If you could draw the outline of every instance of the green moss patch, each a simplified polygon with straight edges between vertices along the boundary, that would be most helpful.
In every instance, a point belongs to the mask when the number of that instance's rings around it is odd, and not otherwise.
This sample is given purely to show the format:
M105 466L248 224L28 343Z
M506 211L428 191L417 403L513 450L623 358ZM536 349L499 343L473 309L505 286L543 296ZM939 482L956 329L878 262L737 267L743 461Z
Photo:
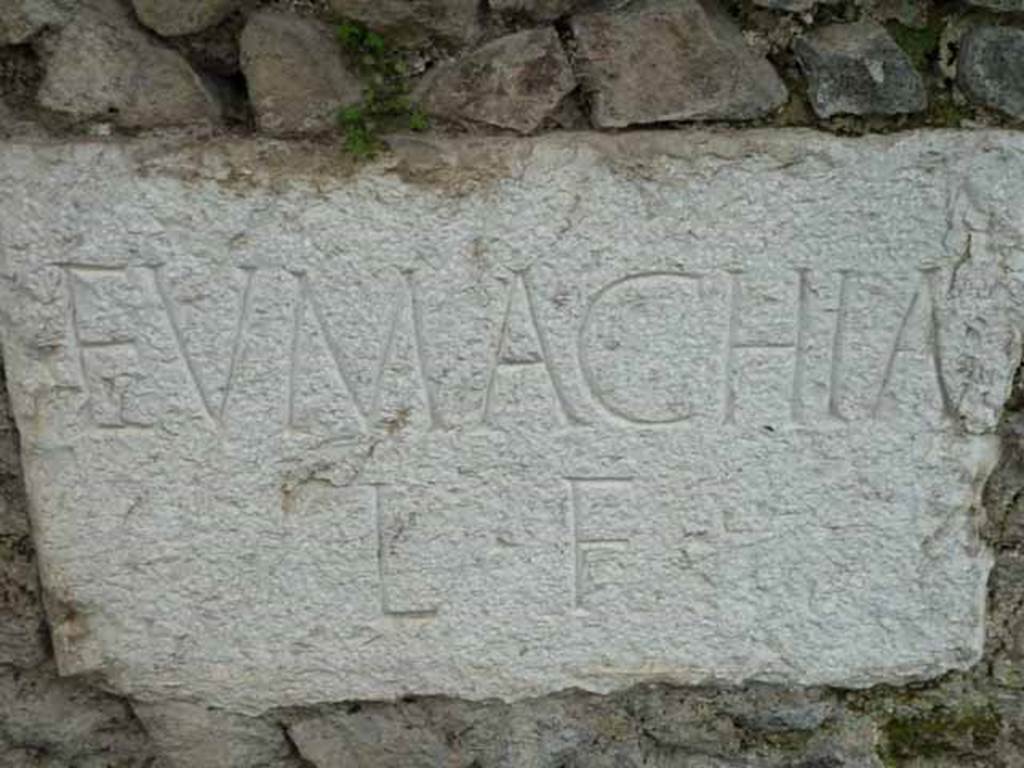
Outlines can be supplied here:
M984 752L993 746L998 739L1002 728L1002 719L991 705L969 705L959 709L940 707L927 711L904 714L892 717L883 726L885 741L881 756L887 765L899 766L908 760Z

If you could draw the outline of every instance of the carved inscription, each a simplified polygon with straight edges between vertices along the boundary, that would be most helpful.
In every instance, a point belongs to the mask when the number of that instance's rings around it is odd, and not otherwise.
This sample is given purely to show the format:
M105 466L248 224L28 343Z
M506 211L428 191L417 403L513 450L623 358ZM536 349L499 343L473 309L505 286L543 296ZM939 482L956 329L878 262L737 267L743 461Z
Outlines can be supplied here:
M288 384L287 426L293 429L301 428L296 418L297 378L301 362L299 358L299 346L304 315L308 312L325 342L338 377L355 408L362 429L367 429L373 419L380 418L382 385L384 374L394 352L397 333L404 319L411 327L418 381L426 403L432 429L442 428L444 424L438 408L434 391L428 375L428 363L421 310L417 299L415 278L412 272L401 273L391 307L389 319L380 343L381 352L373 379L373 386L368 405L358 394L346 355L331 330L322 306L314 294L309 276L302 272L294 274L296 286Z
M853 274L851 270L840 270L838 274L839 281L838 296L838 302L832 339L827 409L830 417L841 420L845 420L840 407L840 402L842 395L843 358L846 339L851 279Z
M527 269L510 272L488 359L433 360L437 350L428 335L417 275L411 271L395 272L379 335L371 341L377 351L374 360L352 352L352 329L341 327L328 311L331 296L318 292L314 275L298 270L290 273L294 288L290 324L282 347L284 403L277 403L288 431L307 429L300 413L302 376L310 367L308 341L314 335L326 351L329 369L318 372L335 378L361 432L373 432L396 419L384 405L385 379L400 370L422 402L428 431L468 425L500 429L497 389L503 376L520 367L540 371L562 427L592 427L606 420L627 428L682 426L702 416L732 426L751 400L741 384L743 377L772 375L757 382L760 405L776 401L796 425L820 419L880 418L894 379L925 355L942 417L954 416L956 409L943 369L938 268L920 269L883 355L865 356L864 340L851 348L852 334L860 334L874 298L866 293L869 276L847 268L822 275L802 267L757 284L743 271L704 273L653 271L622 276L591 293L573 326L553 328L541 310L543 300ZM149 322L169 339L200 413L214 428L223 429L244 361L261 281L269 279L268 271L248 266L235 271L237 304L230 305L231 331L221 334L220 387L195 350L201 327L184 328L181 301L176 299L164 268L64 264L70 339L97 428L151 427L154 421L131 411L125 394L147 374L143 365L113 373L103 370L101 355L138 356L138 340L132 330L132 313L158 312ZM475 419L444 412L438 375L455 363L474 367L483 386L472 394L479 404ZM659 337L658 347L642 348L651 316L676 313L687 330ZM608 370L630 371L631 355L663 360L661 369L627 376L628 386L610 381ZM101 318L121 312L126 316L116 331L83 314L83 291L92 291L91 312ZM674 360L684 364L692 379L664 385ZM870 374L865 365L878 371L873 390L850 385ZM130 288L144 297L125 309L117 303ZM645 380L660 385L659 404L643 394ZM575 354L567 358L565 344L551 341L568 337ZM616 334L631 341L620 352ZM121 285L120 291L100 289L109 283ZM401 347L404 365L395 365ZM888 298L888 312L898 307ZM719 404L708 402L719 392Z
M380 605L382 614L389 617L415 619L432 618L438 613L437 606L398 609L394 607L389 568L391 544L392 537L398 534L388 524L385 506L386 500L387 486L382 484L373 484L369 486L372 494L372 505L376 535L378 573Z
M729 324L725 347L723 411L723 421L728 424L735 422L738 395L735 383L737 365L742 365L741 352L752 350L768 350L793 355L792 387L788 397L790 414L795 421L800 421L805 410L802 396L805 371L805 360L804 356L808 318L808 269L797 270L794 331L790 339L761 339L747 335L742 319L744 313L743 296L743 272L730 272L729 305Z
M104 385L101 401L111 406L105 408L99 403L89 385L94 367L90 359L96 350L105 350L106 354L128 353L137 364L139 341L132 329L134 315L149 297L155 299L162 312L162 321L169 331L175 349L201 412L213 425L222 426L244 347L244 341L252 308L253 285L257 270L245 267L239 270L242 289L230 350L225 350L229 363L225 381L216 397L195 356L181 322L179 309L169 290L161 266L137 268L66 264L63 268L67 285L68 307L72 339L77 350L79 371L86 390L90 392L90 404L97 427L102 429L147 428L153 424L131 416L126 402L128 386L144 376L142 372L130 373L123 370L111 375L98 374ZM80 293L84 286L96 293L104 282L111 283L106 287L138 297L137 306L119 307L115 305L95 308L99 318L123 309L124 317L109 332L110 338L98 339L84 337Z
M968 670L984 655L985 589L996 563L972 524L979 490L1001 465L1000 433L1024 342L1024 259L1019 258L1020 225L1006 210L1024 153L1024 138L991 132L850 143L807 135L621 137L407 146L394 168L339 175L319 152L268 143L83 142L52 148L24 141L0 146L0 333L12 417L17 423L44 589L87 608L88 630L55 644L62 672L99 678L140 700L188 700L226 711L253 712L420 696L520 702L571 689L604 696L634 685L774 684L858 689Z
M601 535L599 515L589 514L588 509L601 508L605 517L628 515L634 477L567 477L567 515L566 526L569 538L569 584L570 608L574 611L587 611L590 607L587 600L587 594L603 585L593 574L592 559L595 555L621 555L629 550L630 540L623 536ZM439 609L437 604L413 608L395 608L391 561L395 542L406 532L405 521L390 519L388 512L388 485L379 483L368 484L375 534L378 589L381 615L401 619L430 619L437 616Z
M586 609L586 596L591 579L589 568L591 554L598 552L621 552L627 549L629 542L627 538L605 537L592 533L585 517L586 503L591 494L596 495L598 491L621 493L629 490L633 478L593 477L566 477L569 490L569 527L572 544L572 591L572 605L574 609ZM617 507L622 504L623 499L618 499Z
M593 324L595 313L611 298L620 293L633 289L642 291L644 285L654 282L681 283L680 288L695 288L699 290L702 276L694 274L663 272L646 272L617 280L602 288L593 298L584 316L577 341L579 362L583 378L591 395L613 418L626 424L643 425L673 424L689 419L689 410L681 407L677 412L666 416L651 415L634 410L628 406L615 402L602 385L592 363L587 338Z
M578 424L582 421L572 405L560 380L559 374L552 362L550 348L538 318L536 303L526 269L513 272L513 279L510 285L501 326L487 380L483 408L482 423L491 424L493 413L495 388L500 371L506 366L538 366L545 372L564 424ZM517 301L520 308L525 308L532 335L539 350L539 355L533 358L516 358L509 348L510 321L517 306Z
M926 331L926 346L934 372L935 381L941 402L944 415L952 415L954 410L951 398L943 376L940 337L940 325L935 293L935 285L938 270L934 268L920 270L921 280L909 303L903 316L886 363L874 408L875 416L879 413L883 398L891 384L897 364L897 357L907 351L906 340L910 324L918 313L923 315Z
M251 268L242 268L244 285L230 352L230 366L219 402L212 395L199 370L198 365L190 351L181 327L178 309L170 295L161 267L150 267L153 284L159 297L183 363L205 414L210 420L219 425L223 424L224 416L234 381L242 349L243 337L247 327L250 314L253 283L256 271Z
M99 266L66 264L62 266L67 287L68 314L71 338L77 357L77 364L83 387L89 394L89 409L96 427L102 429L148 428L152 424L136 419L126 411L125 397L127 388L131 383L132 377L123 373L110 375L97 370L97 376L93 376L94 354L101 351L113 353L123 352L134 356L136 339L133 334L121 327L108 330L109 335L102 338L87 336L83 326L80 308L80 291L84 288L96 289L96 284L112 280L125 281L125 268L117 266L105 267ZM90 383L98 378L102 385L103 392L95 392Z

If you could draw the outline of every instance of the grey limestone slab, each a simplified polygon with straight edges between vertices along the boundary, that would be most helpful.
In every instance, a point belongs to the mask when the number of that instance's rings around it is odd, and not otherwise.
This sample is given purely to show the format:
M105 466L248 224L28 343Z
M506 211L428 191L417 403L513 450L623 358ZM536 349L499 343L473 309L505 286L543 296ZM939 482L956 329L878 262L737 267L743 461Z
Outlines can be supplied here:
M995 131L914 133L850 140L803 131L691 132L564 134L526 140L400 141L394 155L353 171L332 147L255 140L10 143L0 146L0 329L58 659L63 673L93 673L141 699L190 699L233 710L416 693L513 699L571 687L604 692L641 682L768 681L855 687L925 677L969 666L981 656L989 553L976 533L982 487L1000 452L998 426L1021 353L1024 137Z

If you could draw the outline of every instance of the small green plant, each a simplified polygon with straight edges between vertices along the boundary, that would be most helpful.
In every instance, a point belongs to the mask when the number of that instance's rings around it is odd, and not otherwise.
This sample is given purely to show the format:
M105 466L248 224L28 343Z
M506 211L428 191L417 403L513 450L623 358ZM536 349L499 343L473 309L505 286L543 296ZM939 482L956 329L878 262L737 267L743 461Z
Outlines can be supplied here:
M418 132L426 131L429 127L429 122L426 114L417 107L413 109L409 119L409 126L411 130Z
M376 136L370 124L361 105L348 107L342 108L339 113L339 122L344 134L344 149L359 160L372 159L382 147L382 143Z
M425 131L429 126L426 114L412 104L409 98L405 64L397 53L389 48L380 35L355 22L345 21L339 25L337 33L340 44L366 84L361 103L341 108L338 114L339 125L344 135L344 148L357 159L371 159L387 147L380 135L383 130L393 130L405 127L415 131Z
M386 46L382 37L376 33L369 31L363 26L354 22L346 21L341 24L338 29L338 37L344 48L349 51L370 53L376 55L383 54Z

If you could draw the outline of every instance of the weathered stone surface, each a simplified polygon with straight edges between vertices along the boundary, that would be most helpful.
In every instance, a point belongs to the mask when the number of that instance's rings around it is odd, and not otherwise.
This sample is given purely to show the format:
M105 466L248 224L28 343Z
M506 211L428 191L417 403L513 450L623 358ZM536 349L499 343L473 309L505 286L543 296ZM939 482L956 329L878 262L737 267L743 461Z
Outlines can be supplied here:
M621 127L629 125L671 121L745 120L766 116L786 102L787 90L768 61L753 54L730 19L719 8L693 0L648 3L619 13L607 12L580 15L571 20L577 46L579 67L592 100L592 120L599 127Z
M764 687L725 690L708 688L686 689L651 686L637 687L616 696L602 697L573 692L504 705L493 701L474 703L437 699L319 710L295 718L289 725L289 735L305 759L318 768L434 768L438 766L505 768L550 768L554 766L585 766L589 768L640 768L653 765L728 768L755 766L762 768L824 768L850 765L878 768L871 722L845 714L821 691L790 692Z
M331 9L338 16L355 20L384 35L389 42L398 45L419 45L431 42L440 42L455 45L464 45L476 38L480 32L478 15L480 8L478 0L328 0Z
M0 395L0 664L24 668L36 666L48 658L44 629L45 620L41 603L36 565L30 534L17 437L6 396ZM5 392L5 381L0 371L0 393Z
M535 130L558 109L565 96L575 88L576 80L557 34L553 28L548 27L518 33L500 38L449 65L442 67L426 86L419 98L420 106L430 113L450 120L480 122L527 133Z
M1023 231L1013 207L1024 139L1008 132L922 133L847 141L810 132L755 132L722 136L692 132L442 144L433 162L396 157L389 173L334 174L337 149L240 142L176 148L157 143L4 146L0 160L0 324L58 659L64 673L93 672L137 696L187 698L233 709L421 693L514 698L574 687L604 692L643 681L763 680L857 686L937 674L974 663L981 650L989 555L975 534L973 509L998 452L997 428L1021 350Z
M0 530L0 664L26 668L41 664L47 657L45 642L44 621L38 587L36 567L27 533L13 534ZM7 505L6 500L0 500L0 505Z
M352 768L425 768L441 765L466 765L479 756L462 745L445 738L445 733L460 733L466 731L466 719L462 717L440 717L415 705L403 707L397 712L371 707L352 713L338 713L301 719L289 727L289 734L303 758L318 768L345 766ZM503 741L497 733L491 733L494 743Z
M260 130L276 134L322 133L336 128L338 109L359 102L362 98L362 85L359 79L345 64L332 28L321 22L272 11L253 14L241 36L241 63Z
M882 26L873 22L864 21L850 24L835 24L813 30L795 41L794 48L799 64L807 76L811 104L817 116L826 118L841 114L866 115L891 115L917 112L927 108L927 97L923 82L905 53Z
M132 708L140 720L164 764L170 768L253 768L290 765L289 758L291 750L280 727L262 720L209 709L205 707L181 702L164 703L135 703Z
M999 599L993 601L990 621L993 630L989 639L989 643L993 658L993 675L1003 684L1024 691L1024 609L1024 557L1012 552L1003 554L997 559L990 581L990 592Z
M68 0L4 0L0 5L0 45L20 44L28 40L45 27L61 25L68 17L73 6Z
M553 21L570 13L585 5L587 0L489 0L490 9L494 12L501 14L512 14L525 16L536 21Z
M980 105L1001 111L1015 118L1024 118L1024 31L1006 27L979 27L968 32L962 40L958 66L957 83L972 101Z
M131 0L139 20L144 24L163 36L175 36L196 33L215 25L242 6L244 0Z
M81 119L103 118L126 127L150 127L212 122L219 119L220 108L215 98L199 77L179 54L156 43L128 17L114 0L96 0L84 4L59 34L46 58L46 75L38 96L41 106Z
M638 723L627 715L628 703L573 693L507 705L494 702L471 703L460 701L432 700L399 703L394 706L366 705L353 712L344 711L301 717L289 726L289 735L304 758L319 768L433 768L437 766L493 766L497 768L539 768L554 765L583 765L594 768L638 765L641 755Z
M869 18L884 22L893 21L906 28L920 32L925 32L929 27L929 15L933 7L929 0L870 0L865 9ZM939 47L943 46L940 33ZM949 56L942 56L941 59L948 60ZM932 31L926 34L934 34Z
M152 755L148 753L148 741L126 705L112 696L92 690L76 681L59 679L50 665L29 671L19 671L0 666L0 765L60 767L73 765L94 768L113 765L136 766L152 765ZM25 761L2 762L8 751L4 747L24 750Z

